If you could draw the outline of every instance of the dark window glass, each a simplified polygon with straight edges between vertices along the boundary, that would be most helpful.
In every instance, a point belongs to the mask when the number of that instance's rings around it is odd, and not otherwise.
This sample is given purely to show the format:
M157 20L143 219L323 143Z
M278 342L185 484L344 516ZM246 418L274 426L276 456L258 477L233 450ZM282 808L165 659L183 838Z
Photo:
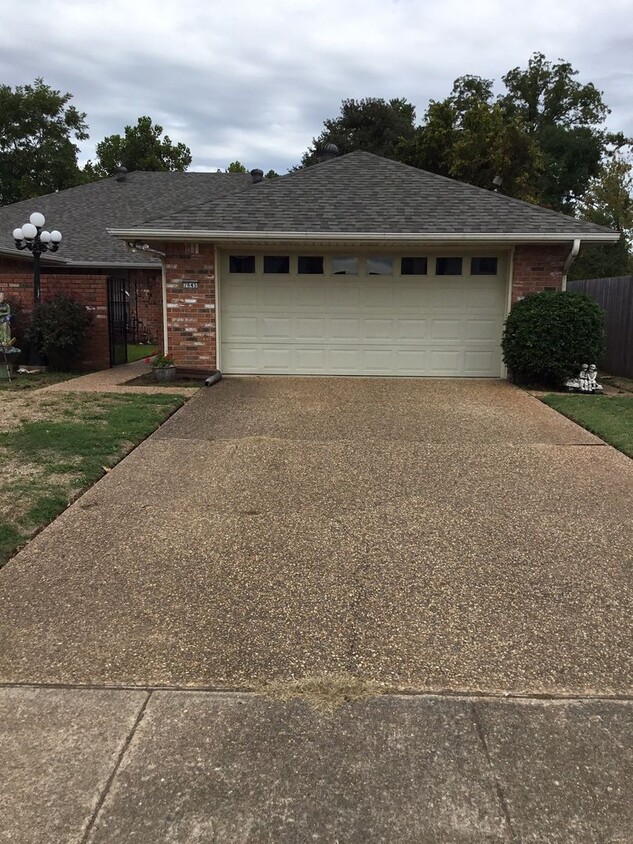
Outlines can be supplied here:
M251 255L248 256L234 255L229 256L229 268L231 273L255 273L255 256Z
M436 259L436 275L440 276L443 275L462 275L462 257L440 257Z
M471 260L471 275L497 275L498 259L495 257L473 257Z
M264 273L289 274L289 256L276 256L264 256Z
M323 256L298 256L298 274L323 274Z
M427 275L427 257L401 257L401 275Z

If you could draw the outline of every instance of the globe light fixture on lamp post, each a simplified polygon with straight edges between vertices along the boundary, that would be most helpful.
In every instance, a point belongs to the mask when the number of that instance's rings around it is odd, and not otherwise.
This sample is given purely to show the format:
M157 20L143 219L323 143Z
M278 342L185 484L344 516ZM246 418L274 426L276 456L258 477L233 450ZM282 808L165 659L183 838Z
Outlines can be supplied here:
M44 229L45 221L44 215L38 212L30 214L30 220L20 228L16 228L12 233L17 250L30 250L33 255L33 271L34 275L33 296L34 307L41 302L40 265L40 255L48 251L53 252L57 251L62 240L62 234L56 230L50 232Z

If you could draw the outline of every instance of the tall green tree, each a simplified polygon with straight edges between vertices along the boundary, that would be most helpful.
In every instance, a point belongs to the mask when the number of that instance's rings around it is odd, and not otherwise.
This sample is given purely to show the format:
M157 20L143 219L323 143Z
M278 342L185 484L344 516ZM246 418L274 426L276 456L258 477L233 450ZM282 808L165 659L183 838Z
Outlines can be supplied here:
M633 234L633 187L632 166L622 155L615 155L604 164L598 176L593 179L577 208L577 215L581 218L621 231L620 239L616 244L596 245L584 248L581 255L571 267L570 279L595 278L633 274L633 258L632 254Z
M77 162L78 148L74 141L88 139L86 115L70 104L72 94L58 91L45 84L42 78L36 78L34 83L15 87L0 84L0 206L81 184L83 177Z
M184 143L173 144L169 136L163 136L163 127L154 123L149 116L138 117L136 125L126 126L123 135L115 134L108 136L96 146L97 160L94 164L89 161L85 168L87 178L102 178L113 175L121 165L129 171L185 171L191 163L192 158L190 150Z
M347 99L342 101L340 115L333 119L325 120L323 130L302 157L301 162L302 168L319 162L322 148L328 143L334 143L338 148L341 155L356 150L364 150L390 158L395 158L397 147L402 138L411 138L414 132L415 107L405 99L396 98L387 101L380 98L366 98L361 100Z
M238 173L243 174L247 173L247 168L238 160L230 163L227 168L226 172L231 173Z
M491 190L495 177L500 177L503 193L527 200L536 200L536 177L542 165L542 158L538 144L524 131L520 122L507 117L502 107L493 97L493 81L467 75L456 80L450 96L442 101L431 101L426 112L423 124L417 128L412 138L400 142L397 149L398 158L407 164Z

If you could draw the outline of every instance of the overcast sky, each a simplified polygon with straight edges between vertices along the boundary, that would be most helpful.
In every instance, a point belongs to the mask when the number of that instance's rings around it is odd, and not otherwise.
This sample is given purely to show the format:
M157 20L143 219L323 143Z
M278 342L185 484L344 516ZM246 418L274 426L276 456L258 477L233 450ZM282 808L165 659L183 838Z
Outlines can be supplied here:
M612 111L608 126L633 136L633 11L631 0L365 0L226 0L150 1L139 0L33 0L21 5L0 0L0 83L13 86L31 82L39 75L54 88L74 93L74 104L87 114L91 140L81 143L81 162L94 156L94 145L108 134L119 133L141 115L150 115L174 141L184 141L193 153L192 170L223 169L237 158L250 168L274 169L282 173L297 163L326 118L337 116L343 98L403 97L415 104L420 119L430 98L441 99L449 94L454 78L467 73L497 79L513 66L525 67L532 52L543 51L549 59L565 58L580 72L579 81L596 83Z

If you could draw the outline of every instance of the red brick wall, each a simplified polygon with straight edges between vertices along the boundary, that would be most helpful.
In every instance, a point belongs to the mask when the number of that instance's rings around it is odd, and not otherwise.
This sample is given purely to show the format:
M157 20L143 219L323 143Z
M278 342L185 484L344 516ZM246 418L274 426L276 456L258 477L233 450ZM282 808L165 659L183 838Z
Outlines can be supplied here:
M561 289L564 265L571 247L563 244L550 245L520 245L515 248L513 270L512 302L532 293L541 292L547 288Z
M81 361L79 365L81 369L104 369L110 366L107 302L107 275L91 275L61 274L49 275L41 274L42 299L46 300L56 293L64 293L83 302L94 317L90 328ZM24 329L32 311L33 295L33 274L29 273L3 273L0 277L0 286L10 304L20 306L22 312L20 329Z
M211 372L216 366L215 279L214 249L212 244L182 243L167 243L165 247L166 255L167 309L169 351L173 353L176 365L188 369L196 369ZM186 289L182 284L186 281L198 282L197 289Z

